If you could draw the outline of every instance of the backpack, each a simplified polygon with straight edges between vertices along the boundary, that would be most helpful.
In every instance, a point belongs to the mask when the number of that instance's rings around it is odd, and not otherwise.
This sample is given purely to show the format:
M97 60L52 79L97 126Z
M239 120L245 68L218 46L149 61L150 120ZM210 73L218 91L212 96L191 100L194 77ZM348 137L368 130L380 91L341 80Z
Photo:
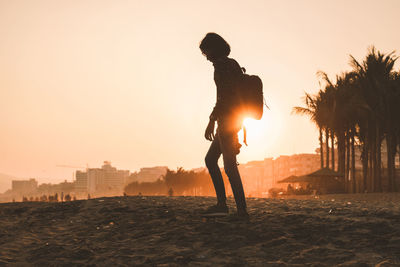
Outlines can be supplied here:
M258 120L262 119L264 102L265 100L263 94L263 85L262 81L258 76L254 75L248 75L245 68L241 68L243 73L241 74L240 83L238 87L238 99L239 113L242 120L246 118L252 118ZM243 142L247 147L247 132L246 127L243 126L243 131L244 137ZM268 109L269 107L265 104Z
M245 68L242 68L243 73L241 75L240 84L238 88L239 114L242 119L247 118L252 118L258 120L262 119L263 111L264 100L263 93L263 84L261 80L258 76L254 75L250 75L246 74Z

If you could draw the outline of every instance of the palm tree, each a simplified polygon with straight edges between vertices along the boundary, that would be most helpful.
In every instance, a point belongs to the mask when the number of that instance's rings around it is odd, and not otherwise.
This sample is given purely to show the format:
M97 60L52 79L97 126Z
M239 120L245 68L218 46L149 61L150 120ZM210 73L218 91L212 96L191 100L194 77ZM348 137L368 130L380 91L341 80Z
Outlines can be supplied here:
M398 103L400 103L400 72L393 72L391 79L391 86L386 87L387 89L385 96L386 108L387 119L386 128L387 159L388 180L389 186L389 191L397 191L395 165L396 148L399 143L399 135L400 123L398 117L400 113L400 109Z
M338 172L344 175L345 179L345 186L347 190L351 187L348 184L349 179L350 161L350 131L352 127L352 122L350 114L354 113L354 106L352 102L352 96L353 92L352 87L352 83L353 73L344 73L337 76L335 86L335 102L333 114L333 127L334 127L338 142Z
M322 130L323 128L320 114L319 110L321 105L321 100L319 95L313 96L305 92L304 101L306 107L300 107L298 106L293 108L292 112L297 114L310 116L311 121L315 123L319 130L320 155L321 168L325 167L324 166L323 145L323 135Z
M332 153L332 169L334 169L335 162L334 155L334 134L332 125L333 121L332 114L334 107L334 90L335 92L334 86L330 80L325 72L319 71L318 70L317 75L325 84L325 88L320 90L318 94L318 97L320 101L318 106L317 115L319 116L322 127L325 132L325 145L326 163L326 167L329 168L330 162L330 152ZM329 145L329 141L331 141L332 147L331 152Z
M355 192L360 188L365 192L382 191L381 147L382 141L386 138L387 150L387 168L389 191L397 191L395 167L395 159L400 143L400 104L400 73L393 70L394 64L397 59L393 53L384 54L371 47L365 59L360 63L352 56L350 61L353 71L336 76L336 83L332 83L326 73L319 71L318 75L325 83L325 87L314 96L305 93L305 101L306 107L296 107L292 109L295 113L309 115L312 121L318 126L321 156L321 167L335 168L335 144L337 144L338 152L338 157L337 171L345 176L345 186L348 191ZM362 171L362 186L357 186L355 164L355 144L360 144L361 149ZM325 151L323 151L323 136L325 136ZM324 167L324 153L326 155Z
M370 191L382 191L381 166L381 144L386 135L388 146L388 152L392 150L393 145L392 138L394 131L392 126L396 123L395 121L398 116L392 114L392 107L397 105L392 103L393 96L391 82L393 75L393 70L394 64L397 58L393 57L393 52L386 55L378 51L372 46L364 60L361 64L353 57L351 57L351 63L357 74L361 93L370 108L370 112L364 122L364 126L367 125L366 133L364 133L364 146L368 146L368 150L364 148L364 153L369 152L369 159L371 164L370 169L370 178L369 187ZM389 190L393 190L393 184L391 184Z

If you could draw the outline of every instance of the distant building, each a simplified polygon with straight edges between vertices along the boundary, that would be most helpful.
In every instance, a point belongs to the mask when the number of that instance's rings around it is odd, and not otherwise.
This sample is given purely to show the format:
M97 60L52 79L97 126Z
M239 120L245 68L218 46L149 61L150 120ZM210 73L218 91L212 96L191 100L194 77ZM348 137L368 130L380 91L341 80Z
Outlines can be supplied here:
M75 192L75 183L73 182L68 182L66 179L65 181L54 185L53 186L54 193L58 193L63 192L64 194L68 194L74 192Z
M130 173L129 170L118 170L114 167L112 167L110 161L104 161L104 165L100 168L87 168L87 192L92 194L99 193L107 193L105 192L114 193L123 193L123 188ZM82 189L84 185L84 175L80 172L81 180Z
M239 168L246 194L253 196L265 196L265 193L271 188L276 186L280 187L282 185L277 185L277 182L282 179L292 175L304 175L320 168L320 159L318 154L296 154L289 156L281 156L275 159L271 158L267 158L261 161L252 161L245 164L240 164ZM226 191L230 192L229 187Z
M168 167L164 166L155 166L157 167L141 168L140 170L135 177L135 181L142 182L153 182L159 179L164 175L166 174Z
M14 193L21 194L25 194L32 193L36 191L38 186L38 181L37 183L36 179L31 179L27 180L12 180L12 192Z
M88 191L88 183L87 172L81 171L76 171L75 176L75 192L80 193L87 193Z

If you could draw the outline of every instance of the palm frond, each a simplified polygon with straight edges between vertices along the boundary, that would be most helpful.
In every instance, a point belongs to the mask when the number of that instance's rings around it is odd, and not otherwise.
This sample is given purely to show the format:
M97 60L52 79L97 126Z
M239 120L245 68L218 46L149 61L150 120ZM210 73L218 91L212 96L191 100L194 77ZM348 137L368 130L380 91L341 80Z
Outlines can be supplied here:
M317 77L325 81L326 82L328 86L333 86L333 84L330 80L328 76L325 72L321 71L317 71Z
M297 107L293 107L291 114L305 115L312 116L313 116L313 111L308 108L307 108L296 106Z

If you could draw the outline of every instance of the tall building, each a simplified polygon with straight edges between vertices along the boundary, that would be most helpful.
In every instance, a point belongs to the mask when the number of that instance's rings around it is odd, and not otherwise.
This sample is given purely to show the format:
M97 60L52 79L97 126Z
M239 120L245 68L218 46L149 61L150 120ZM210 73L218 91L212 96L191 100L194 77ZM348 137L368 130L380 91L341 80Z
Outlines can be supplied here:
M92 194L101 193L122 193L126 180L129 176L129 170L118 170L114 167L111 166L111 162L105 160L103 166L100 168L87 168L87 192ZM84 179L82 177L82 182Z
M21 194L25 194L32 193L36 191L38 186L38 182L34 179L31 179L27 180L13 180L12 183L12 192L14 193Z
M157 180L166 174L168 167L164 166L155 166L157 167L142 168L141 167L140 172L138 172L135 178L137 182L153 182Z
M75 181L75 192L80 193L87 193L88 191L88 183L87 172L81 171L76 171L75 176L76 180Z
M273 176L273 158L267 158L261 161L251 161L245 164L240 164L239 167L240 174L242 178L245 189L246 194L254 196L255 195L259 195L266 191L273 186L274 181Z

